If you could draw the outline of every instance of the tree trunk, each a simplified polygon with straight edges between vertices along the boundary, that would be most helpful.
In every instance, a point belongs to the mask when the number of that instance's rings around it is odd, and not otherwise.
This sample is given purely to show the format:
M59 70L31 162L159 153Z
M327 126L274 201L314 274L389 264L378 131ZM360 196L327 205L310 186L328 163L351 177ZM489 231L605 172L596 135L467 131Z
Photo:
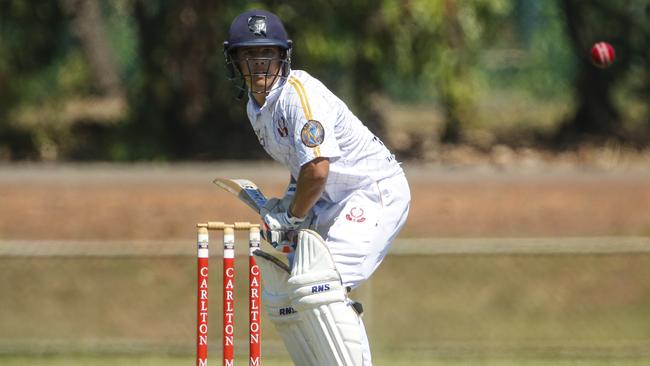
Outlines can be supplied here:
M92 74L101 95L109 96L121 95L123 91L118 69L114 60L113 53L108 43L104 22L98 2L93 0L60 0L61 6L68 14L73 16L72 25L72 32L79 38L80 42L91 68Z
M596 41L603 40L608 32L607 27L617 28L625 33L625 19L610 11L606 5L601 2L586 2L578 0L566 0L561 2L567 25L568 35L575 51L579 56L574 92L577 104L575 114L560 127L552 140L556 145L565 146L587 142L601 143L609 139L624 139L621 127L620 115L611 99L611 93L614 82L622 75L624 68L620 61L608 69L600 69L592 65L589 57L591 45Z

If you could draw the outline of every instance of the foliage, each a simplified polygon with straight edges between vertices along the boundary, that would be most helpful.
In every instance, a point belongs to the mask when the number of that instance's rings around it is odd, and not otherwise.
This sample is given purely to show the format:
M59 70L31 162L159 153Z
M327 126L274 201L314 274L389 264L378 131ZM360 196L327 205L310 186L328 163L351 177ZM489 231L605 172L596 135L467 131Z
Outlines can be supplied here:
M490 39L491 31L510 10L512 2L503 0L485 0L473 2L437 1L413 1L385 0L378 4L373 1L356 1L352 4L346 1L297 2L291 6L278 6L281 16L285 19L296 42L298 64L309 64L309 70L343 93L361 112L362 118L377 130L381 121L367 121L372 115L372 96L379 94L388 94L397 100L418 101L434 98L445 111L449 121L449 140L455 141L460 138L461 125L467 123L479 81L477 53ZM319 19L302 16L314 7L327 9Z
M571 145L577 140L589 140L600 142L612 139L622 142L631 141L642 146L647 144L647 132L650 128L650 110L647 103L650 80L650 53L647 48L650 41L650 1L646 0L614 2L606 0L592 1L588 3L577 0L568 0L561 2L566 21L569 37L578 60L578 67L573 84L575 96L578 102L574 115L555 133L555 142L564 145ZM618 55L614 65L605 70L599 69L590 63L587 53L592 44L599 41L607 41L614 45ZM642 102L645 107L642 135L637 131L625 131L621 110ZM615 89L626 89L630 99L626 105L616 105L612 95ZM641 82L630 82L631 78Z
M10 154L16 158L34 157L34 142L28 131L12 126L9 115L12 110L28 103L36 104L41 103L51 97L50 91L59 81L55 66L63 54L63 49L68 41L64 31L66 19L54 1L32 4L18 0L0 1L0 159Z
M431 120L422 120L423 133L440 142L468 142L468 134L486 119L481 105L512 94L545 108L548 102L563 104L558 110L575 110L575 114L556 134L571 142L582 142L585 134L631 140L637 130L649 129L647 100L650 82L648 74L649 0L628 0L621 3L599 0L589 4L578 1L538 2L531 0L488 0L466 1L389 0L373 1L315 0L310 2L289 0L207 2L154 0L106 1L99 2L107 40L117 65L125 95L112 101L101 93L96 68L74 22L79 15L66 12L59 5L87 1L61 0L27 5L23 0L0 1L0 159L59 159L138 160L257 158L266 156L250 131L243 108L225 75L221 47L231 20L243 10L263 7L281 16L294 43L293 65L323 80L377 135L384 136L386 115L381 100L428 105L445 119L441 132ZM585 58L591 41L610 40L619 52L617 63L608 70L595 70ZM588 100L597 100L608 109L605 123L590 111Z

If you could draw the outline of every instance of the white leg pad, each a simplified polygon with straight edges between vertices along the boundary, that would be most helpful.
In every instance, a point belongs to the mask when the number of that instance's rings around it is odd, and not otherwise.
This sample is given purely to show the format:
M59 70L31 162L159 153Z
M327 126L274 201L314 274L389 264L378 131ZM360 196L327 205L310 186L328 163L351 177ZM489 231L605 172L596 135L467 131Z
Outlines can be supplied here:
M295 365L318 366L317 360L313 351L312 342L307 338L308 332L304 330L305 324L301 319L299 313L293 308L289 297L288 282L290 271L286 265L270 254L257 249L254 254L261 273L263 288L262 300L266 309L268 318L273 322L285 345Z
M313 340L313 349L319 366L362 366L362 335L358 316L351 307L347 306L347 295L328 249L321 237L316 232L309 230L300 230L293 265L288 283L289 296L291 300L291 304L299 313L304 323L303 329L308 332L307 339Z

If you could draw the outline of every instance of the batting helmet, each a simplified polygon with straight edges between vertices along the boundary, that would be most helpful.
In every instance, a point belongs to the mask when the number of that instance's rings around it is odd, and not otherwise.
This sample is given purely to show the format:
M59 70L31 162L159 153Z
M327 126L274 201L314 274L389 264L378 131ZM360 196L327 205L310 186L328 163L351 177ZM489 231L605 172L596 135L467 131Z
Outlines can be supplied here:
M238 87L245 90L246 86L243 74L236 59L236 52L238 48L269 46L279 47L281 51L281 57L280 61L282 65L281 69L282 73L281 77L288 77L290 69L290 61L292 45L292 41L288 39L287 33L279 17L272 13L264 10L249 10L238 15L233 21L229 29L228 40L223 43L226 65L229 72L229 78L234 81L241 81Z

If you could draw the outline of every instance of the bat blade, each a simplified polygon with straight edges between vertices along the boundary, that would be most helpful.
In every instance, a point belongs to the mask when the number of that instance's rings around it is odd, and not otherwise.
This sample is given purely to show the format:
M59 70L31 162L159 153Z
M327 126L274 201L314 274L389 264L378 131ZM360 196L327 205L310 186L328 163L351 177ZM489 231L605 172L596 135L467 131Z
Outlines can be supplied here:
M256 184L249 180L245 179L216 178L213 183L226 191L238 197L240 200L259 213L261 208L266 204L267 200L265 196L257 186Z

